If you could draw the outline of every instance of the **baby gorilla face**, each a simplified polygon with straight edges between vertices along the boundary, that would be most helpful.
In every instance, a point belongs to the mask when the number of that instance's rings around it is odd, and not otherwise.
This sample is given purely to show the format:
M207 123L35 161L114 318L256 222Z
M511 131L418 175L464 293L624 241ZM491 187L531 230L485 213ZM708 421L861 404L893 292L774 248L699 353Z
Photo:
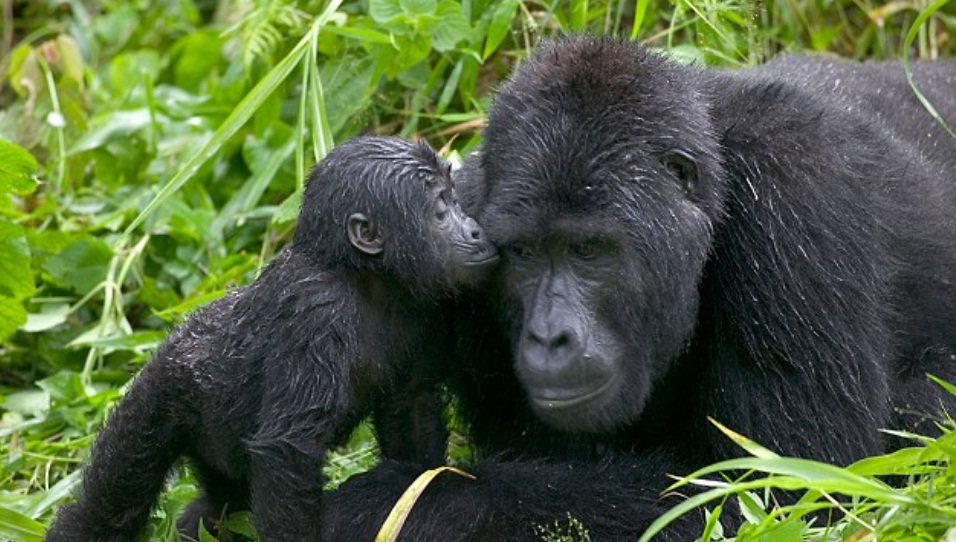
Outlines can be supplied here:
M449 163L440 158L428 144L411 142L395 138L361 137L346 142L334 150L318 168L320 175L315 181L325 183L324 190L332 218L343 210L347 212L346 228L349 246L342 259L352 271L395 281L416 297L442 297L464 286L474 286L485 278L498 257L497 249L491 244L476 221L464 213L458 202Z
M429 187L426 217L427 228L433 243L444 256L446 270L457 284L473 284L481 280L498 259L498 251L487 239L482 229L474 219L464 213L459 204L455 190L449 177L445 176L440 181Z

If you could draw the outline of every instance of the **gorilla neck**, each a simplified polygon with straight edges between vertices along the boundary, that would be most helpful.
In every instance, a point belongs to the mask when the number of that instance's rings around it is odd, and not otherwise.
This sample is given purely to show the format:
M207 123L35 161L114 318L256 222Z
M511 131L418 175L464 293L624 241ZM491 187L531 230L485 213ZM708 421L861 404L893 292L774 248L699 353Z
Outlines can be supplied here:
M404 285L401 281L394 278L373 273L352 273L347 275L349 281L369 312L400 315L409 313L414 314L433 310L439 305L440 295L434 292L416 292Z

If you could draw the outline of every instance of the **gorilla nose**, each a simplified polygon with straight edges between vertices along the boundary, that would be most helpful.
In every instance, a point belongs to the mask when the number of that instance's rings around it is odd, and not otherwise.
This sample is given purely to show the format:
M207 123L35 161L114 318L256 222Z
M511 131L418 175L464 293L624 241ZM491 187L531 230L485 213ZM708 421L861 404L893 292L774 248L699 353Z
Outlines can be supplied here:
M523 346L525 360L531 370L547 373L561 372L576 360L582 352L582 342L575 331L569 326L559 325L546 325L544 326L528 326Z

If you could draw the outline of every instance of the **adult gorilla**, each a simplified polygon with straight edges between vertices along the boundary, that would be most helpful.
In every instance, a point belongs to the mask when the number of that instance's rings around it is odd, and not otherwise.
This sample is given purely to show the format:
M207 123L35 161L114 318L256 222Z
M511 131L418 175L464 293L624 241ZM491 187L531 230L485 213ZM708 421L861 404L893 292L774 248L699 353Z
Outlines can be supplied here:
M473 447L486 459L473 469L477 482L444 475L423 495L406 525L405 541L534 541L533 527L572 515L584 522L594 541L631 540L674 501L660 499L670 474L743 453L707 422L708 415L780 453L845 464L889 446L877 429L921 424L920 412L937 413L947 397L925 379L926 372L956 380L956 144L916 100L898 64L866 64L788 57L752 70L719 72L675 64L638 46L592 37L571 37L543 45L497 94L479 163L466 172L470 209L505 256L489 307L478 305L462 318L461 352L452 383L470 427ZM386 463L332 495L330 513L336 540L370 540L387 510L417 472L400 464ZM951 125L956 123L956 64L943 62L915 65L916 82ZM690 517L666 534L687 541L697 536L700 517Z

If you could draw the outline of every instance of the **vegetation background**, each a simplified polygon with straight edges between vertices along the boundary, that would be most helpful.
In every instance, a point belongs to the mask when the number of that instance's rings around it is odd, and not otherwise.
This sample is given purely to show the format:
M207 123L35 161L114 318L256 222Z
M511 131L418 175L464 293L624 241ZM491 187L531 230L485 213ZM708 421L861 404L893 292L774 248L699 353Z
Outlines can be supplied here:
M117 0L0 0L0 531L0 540L39 541L56 505L69 498L95 434L124 387L172 327L194 309L245 283L291 238L306 170L337 141L366 132L427 139L452 159L475 149L494 88L542 37L580 30L640 40L683 61L730 67L757 63L783 51L873 59L953 57L956 52L956 3L949 0ZM728 432L755 456L713 468L733 473L710 478L709 491L687 505L711 498L714 521L733 498L748 521L738 540L956 540L956 492L950 459L956 452L955 438L921 439L923 446L843 469L783 458ZM327 470L332 485L374 463L377 451L366 426L331 460ZM174 479L151 525L150 540L175 540L171 518L195 493L194 482L185 471ZM570 519L540 528L542 540L587 540L587 526ZM776 508L769 487L811 490L799 504ZM909 476L909 485L893 489L873 477L887 472ZM455 462L467 461L467 442L457 434L450 449ZM835 509L832 527L808 519L808 511ZM253 537L247 515L230 522L234 532ZM704 539L724 539L717 522L711 521ZM769 479L738 474L753 471L775 473Z

